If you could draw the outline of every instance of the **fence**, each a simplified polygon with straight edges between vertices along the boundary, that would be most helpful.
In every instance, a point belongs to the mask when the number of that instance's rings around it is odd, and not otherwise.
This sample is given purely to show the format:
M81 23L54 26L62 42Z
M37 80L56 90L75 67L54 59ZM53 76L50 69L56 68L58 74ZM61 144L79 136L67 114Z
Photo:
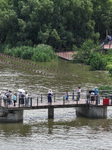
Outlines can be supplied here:
M73 91L69 93L69 101L73 103L74 101L77 104L79 104L79 99L81 103L82 100L86 101L84 102L88 104L93 104L93 103L97 105L99 104L103 104L103 100L104 98L108 98L110 99L110 103L112 106L112 90L100 90L99 93L99 97L98 95L94 96L89 93L89 90L82 90L80 95L78 94L77 94L76 90L73 90ZM39 94L35 97L29 97L28 99L28 103L27 105L26 101L24 97L23 102L22 101L18 99L16 105L16 107L27 107L38 106L42 104L47 105L48 103L48 94L44 93L40 93L42 94ZM53 98L52 103L64 105L66 101L66 92L62 92L58 93L55 93L53 94ZM6 101L2 100L1 102L0 100L0 106L6 107L7 108L11 106L13 106L13 105L12 101L10 105L9 106L9 101L7 98Z

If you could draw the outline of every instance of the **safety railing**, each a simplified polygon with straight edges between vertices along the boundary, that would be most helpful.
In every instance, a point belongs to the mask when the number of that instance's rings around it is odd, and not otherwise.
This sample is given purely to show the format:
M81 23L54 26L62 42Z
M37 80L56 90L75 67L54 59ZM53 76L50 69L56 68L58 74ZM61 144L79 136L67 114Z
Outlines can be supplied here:
M103 99L108 98L109 98L109 105L112 105L112 90L101 90L99 91L99 95L94 95L94 96L89 93L88 94L88 90L82 90L79 96L79 94L78 94L76 90L71 91L73 92L69 92L69 96L68 101L69 103L67 104L78 104L82 102L83 103L89 104L100 105L100 104L103 105ZM25 98L21 100L22 99L17 99L17 102L15 104L17 106L14 106L14 103L12 99L10 102L7 98L5 101L3 100L0 101L0 106L2 106L8 108L13 106L16 107L27 107L38 106L44 104L42 105L47 105L48 103L48 94L44 93L41 93L34 97L29 96L27 103ZM58 93L53 93L53 96L52 103L49 104L51 105L57 104L64 105L65 105L66 101L66 92L60 92Z

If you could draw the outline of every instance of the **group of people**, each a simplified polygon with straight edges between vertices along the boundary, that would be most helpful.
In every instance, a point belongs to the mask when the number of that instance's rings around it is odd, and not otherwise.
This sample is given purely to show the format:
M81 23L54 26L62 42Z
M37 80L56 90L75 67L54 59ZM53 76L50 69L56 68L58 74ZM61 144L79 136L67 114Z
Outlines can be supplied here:
M48 103L52 103L53 97L53 93L51 89L48 91ZM78 86L77 93L77 101L81 100L80 99L81 88L79 87ZM69 94L70 93L66 92L65 99L66 100L65 103L69 102Z
M78 87L77 92L77 96L76 100L79 101L80 99L81 87ZM66 92L66 99L65 97L67 103L68 101L69 103L69 94L70 93Z
M99 102L99 95L100 97L99 92L97 87L95 87L94 90L89 91L89 93L87 95L87 103L91 103L90 102L94 104L95 101L97 106Z
M3 97L0 91L0 107L2 104L2 99L5 107L7 105L5 104L16 106L17 100L17 93L12 93L12 91L7 89L4 94ZM29 105L29 101L28 94L26 91L24 94L21 92L19 94L19 104L23 104L24 106L24 103L26 107L27 106Z
M95 103L93 102L96 101L96 105L98 105L99 101L99 92L97 87L95 87L94 90L89 91L89 93L87 95L87 103L90 103L91 100L91 103ZM52 90L49 90L48 95L48 103L52 103L53 95L53 94ZM81 88L82 87L78 87L77 91L77 95L76 100L79 101L80 100ZM65 99L66 100L65 103L69 102L69 94L70 93L66 92Z
M24 95L21 91L19 94L19 104L24 105L25 103L25 106L29 106L29 100L28 93L26 91Z

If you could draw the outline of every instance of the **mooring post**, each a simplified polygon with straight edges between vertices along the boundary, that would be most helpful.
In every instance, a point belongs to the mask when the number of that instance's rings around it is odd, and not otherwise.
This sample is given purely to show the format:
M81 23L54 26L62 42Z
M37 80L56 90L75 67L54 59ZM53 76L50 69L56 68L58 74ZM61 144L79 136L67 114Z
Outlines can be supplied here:
M53 119L54 117L54 107L50 105L49 104L48 111L48 119Z

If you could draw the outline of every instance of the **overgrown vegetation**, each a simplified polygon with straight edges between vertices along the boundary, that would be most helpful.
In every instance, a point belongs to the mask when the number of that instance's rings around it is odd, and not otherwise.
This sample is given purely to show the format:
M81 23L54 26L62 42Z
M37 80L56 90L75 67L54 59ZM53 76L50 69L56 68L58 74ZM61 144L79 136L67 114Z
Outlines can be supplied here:
M4 51L4 53L12 56L17 57L24 59L30 59L34 61L46 62L47 61L57 60L57 57L53 50L54 49L50 46L42 44L37 45L39 46L34 47L24 46L12 48L6 47Z

